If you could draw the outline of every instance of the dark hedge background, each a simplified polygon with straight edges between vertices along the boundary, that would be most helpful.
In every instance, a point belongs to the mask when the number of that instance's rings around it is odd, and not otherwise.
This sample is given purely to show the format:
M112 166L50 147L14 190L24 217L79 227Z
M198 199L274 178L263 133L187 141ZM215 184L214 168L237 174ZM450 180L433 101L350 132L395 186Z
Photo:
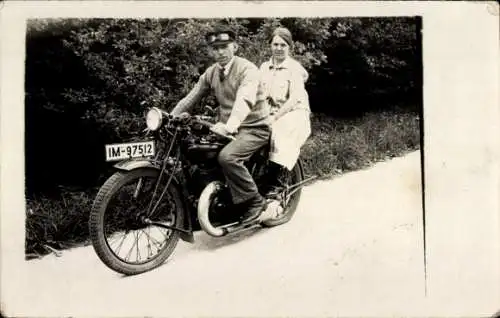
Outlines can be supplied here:
M203 34L218 20L164 19L52 19L29 21L26 42L26 193L28 198L33 195L57 193L61 187L84 189L101 184L110 166L104 162L104 143L124 141L140 133L144 127L143 115L147 106L158 105L168 110L191 88L197 78L210 63L203 41ZM420 19L415 17L387 18L339 18L317 19L290 18L282 19L232 19L226 20L239 32L240 54L258 65L269 56L267 39L272 29L280 24L291 29L295 42L295 55L310 72L310 79L307 85L313 113L336 118L356 118L368 112L383 112L395 109L411 112L420 112L422 93L422 63L420 53Z

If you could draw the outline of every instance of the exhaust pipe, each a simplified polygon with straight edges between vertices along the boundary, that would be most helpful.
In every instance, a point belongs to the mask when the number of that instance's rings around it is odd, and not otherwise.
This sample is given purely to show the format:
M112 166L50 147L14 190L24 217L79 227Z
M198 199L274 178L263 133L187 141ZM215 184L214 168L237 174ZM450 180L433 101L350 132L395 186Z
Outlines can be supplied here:
M241 229L249 227L247 226L236 225L239 223L225 225L218 227L214 227L209 220L209 210L211 202L217 193L223 189L223 183L219 181L211 181L203 190L198 200L197 211L198 220L202 229L211 236L220 237ZM259 224L261 222L275 218L279 215L283 208L281 206L279 201L275 200L268 201L267 208L261 215L255 225Z
M208 216L209 214L209 208L212 201L214 197L223 187L222 182L218 181L212 181L204 188L202 192L198 201L197 210L197 214L200 225L202 229L210 235L217 237L225 235L226 233L223 228L219 228L215 227L211 224Z

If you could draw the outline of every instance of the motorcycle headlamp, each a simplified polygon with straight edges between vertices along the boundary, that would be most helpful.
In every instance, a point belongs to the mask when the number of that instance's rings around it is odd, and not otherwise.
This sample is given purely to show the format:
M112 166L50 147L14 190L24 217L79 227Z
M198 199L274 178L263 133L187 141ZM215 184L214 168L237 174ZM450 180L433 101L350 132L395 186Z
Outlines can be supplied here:
M154 107L148 111L148 112L146 116L146 122L148 129L154 131L158 130L161 126L162 122L162 114L160 110Z

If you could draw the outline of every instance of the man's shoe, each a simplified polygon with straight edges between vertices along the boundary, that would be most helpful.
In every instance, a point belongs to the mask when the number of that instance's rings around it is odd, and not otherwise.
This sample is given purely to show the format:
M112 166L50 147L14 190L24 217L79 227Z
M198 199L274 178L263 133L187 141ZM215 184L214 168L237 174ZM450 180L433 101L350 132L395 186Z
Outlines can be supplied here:
M265 200L259 195L251 199L245 204L246 210L246 211L242 216L240 219L241 224L247 224L257 220L263 211L265 207Z

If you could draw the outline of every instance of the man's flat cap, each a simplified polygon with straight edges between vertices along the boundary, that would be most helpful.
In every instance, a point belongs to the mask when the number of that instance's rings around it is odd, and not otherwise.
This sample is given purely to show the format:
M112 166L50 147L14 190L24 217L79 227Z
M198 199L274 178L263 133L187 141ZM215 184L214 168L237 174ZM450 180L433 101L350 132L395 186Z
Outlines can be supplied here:
M215 27L212 30L206 34L206 40L209 45L222 44L229 43L234 41L236 37L236 35L234 31L232 31L230 27L225 25L219 25Z

